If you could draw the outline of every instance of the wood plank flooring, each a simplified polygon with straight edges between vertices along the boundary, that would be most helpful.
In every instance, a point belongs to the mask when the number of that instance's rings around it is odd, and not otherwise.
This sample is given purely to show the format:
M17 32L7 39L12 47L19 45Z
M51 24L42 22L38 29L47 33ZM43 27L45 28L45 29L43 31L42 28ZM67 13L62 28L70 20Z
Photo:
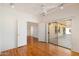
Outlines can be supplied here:
M4 50L0 56L79 56L79 53L73 52L69 50L55 45L48 43L39 42L36 38L28 37L28 44L19 48L16 48L5 51Z

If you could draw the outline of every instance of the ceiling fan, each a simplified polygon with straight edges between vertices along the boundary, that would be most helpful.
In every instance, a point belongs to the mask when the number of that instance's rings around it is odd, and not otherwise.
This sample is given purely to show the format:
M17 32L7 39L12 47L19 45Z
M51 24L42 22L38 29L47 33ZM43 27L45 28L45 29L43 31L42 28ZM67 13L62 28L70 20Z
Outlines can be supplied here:
M63 8L64 3L62 3L53 8L46 10L46 5L42 4L41 7L41 11L42 11L40 15L44 16L48 15L48 12L55 10L56 10L56 8L64 9Z

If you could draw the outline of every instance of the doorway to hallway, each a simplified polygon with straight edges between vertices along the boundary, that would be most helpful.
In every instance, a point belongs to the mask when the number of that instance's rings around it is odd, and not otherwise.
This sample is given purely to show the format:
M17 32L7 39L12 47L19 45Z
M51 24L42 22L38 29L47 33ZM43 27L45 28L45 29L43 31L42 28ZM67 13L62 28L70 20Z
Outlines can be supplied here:
M69 20L65 20L63 21L59 21L53 22L48 24L48 42L54 44L61 46L66 48L71 49L72 45L71 42L72 44L71 40L71 36L72 34L71 31L71 24L72 26L71 22L73 21Z
M38 24L36 23L31 22L27 22L27 44L32 43L33 45L34 41L38 41Z

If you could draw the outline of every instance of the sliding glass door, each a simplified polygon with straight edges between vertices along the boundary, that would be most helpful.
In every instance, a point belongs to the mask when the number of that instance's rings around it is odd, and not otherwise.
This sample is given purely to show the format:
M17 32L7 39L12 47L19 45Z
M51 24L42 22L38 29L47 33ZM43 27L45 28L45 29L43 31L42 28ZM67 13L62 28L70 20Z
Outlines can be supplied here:
M49 23L48 26L48 34L49 38L48 36L48 41L49 43L58 44L58 34L57 27L57 23L55 22L51 23Z
M67 21L65 21L61 22L63 21L59 22L53 22L48 24L48 42L54 44L67 48L71 49L71 21L69 20Z
M72 21L68 20L64 22L66 23L64 24L59 24L60 30L58 33L58 45L59 45L66 48L71 49L71 34L72 36L71 29L71 22Z

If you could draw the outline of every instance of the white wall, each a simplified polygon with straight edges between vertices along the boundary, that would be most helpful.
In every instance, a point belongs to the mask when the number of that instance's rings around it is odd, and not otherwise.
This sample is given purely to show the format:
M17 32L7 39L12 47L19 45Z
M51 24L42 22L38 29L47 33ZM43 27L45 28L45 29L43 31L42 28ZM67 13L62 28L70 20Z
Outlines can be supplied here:
M2 34L3 28L3 24L2 26L3 23L3 19L2 21L3 17L3 13L2 15L3 11L3 10L1 6L0 7L0 53L2 49L2 38L3 32Z
M1 32L0 34L0 53L1 51Z
M73 19L72 22L72 50L76 52L79 52L79 16L77 19L77 17Z
M0 5L0 53L1 51L1 46L2 34L2 24L3 20L1 20L2 18L1 14L3 14L1 12L2 10Z
M15 14L15 10L9 9L3 6L2 5L2 10L4 11L0 11L3 13L1 13L2 15L2 19L0 18L3 22L2 23L1 25L2 29L2 35L1 33L2 37L1 43L2 42L1 46L2 44L1 49L3 50L12 49L10 48L15 48L16 46L16 21Z
M39 23L38 26L38 31L39 41L41 41L45 42L46 40L46 34L45 30L46 32L45 27L45 23Z
M9 5L8 7L7 4L0 4L1 8L0 6L0 13L1 11L0 16L0 47L1 49L0 50L3 50L1 51L15 48L18 46L19 47L23 45L27 44L27 36L26 38L27 34L27 24L28 20L30 22L37 22L36 19L37 18L35 18L31 15L28 14L24 12L19 12L21 11L17 12L19 11L15 9L17 8L12 9Z

